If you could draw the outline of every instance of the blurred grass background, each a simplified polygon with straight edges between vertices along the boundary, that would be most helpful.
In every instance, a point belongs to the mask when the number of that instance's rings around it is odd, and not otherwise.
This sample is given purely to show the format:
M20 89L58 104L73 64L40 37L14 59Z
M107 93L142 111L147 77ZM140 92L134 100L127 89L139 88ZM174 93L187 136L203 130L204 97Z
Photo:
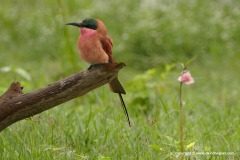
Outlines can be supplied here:
M239 91L240 44L240 19L240 1L234 0L207 1L195 0L190 1L184 0L174 1L165 0L99 1L95 0L81 1L75 0L67 1L59 0L51 1L47 0L37 1L26 0L22 1L11 0L13 1L2 0L0 7L0 92L4 93L11 81L19 81L24 87L24 92L28 93L88 67L89 66L80 60L77 50L77 40L79 33L77 28L65 26L67 22L79 22L86 18L99 18L105 23L114 42L113 52L116 61L123 61L128 65L120 73L120 78L128 93L124 97L134 127L129 128L116 94L110 94L107 86L102 87L84 96L68 102L34 117L15 124L3 131L0 135L0 158L5 159L152 159L175 158L169 153L178 151L178 139L179 135L178 118L178 89L179 85L176 79L181 71L180 63L185 63L195 57L189 68L194 76L196 83L191 86L184 86L184 110L185 118L184 125L185 145L196 141L195 146L187 151L206 151L239 152L239 114L240 110Z

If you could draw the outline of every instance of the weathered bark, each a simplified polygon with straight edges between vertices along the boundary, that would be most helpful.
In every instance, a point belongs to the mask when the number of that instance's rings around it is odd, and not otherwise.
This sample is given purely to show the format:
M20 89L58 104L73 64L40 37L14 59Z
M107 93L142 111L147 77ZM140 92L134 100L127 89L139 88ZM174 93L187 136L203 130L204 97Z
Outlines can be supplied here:
M0 132L12 124L23 119L33 116L51 108L60 104L68 101L79 96L81 96L96 88L108 83L117 76L119 70L126 65L123 63L115 63L113 64L106 64L96 65L87 70L77 73L56 82L38 90L25 94L22 91L21 85L17 82L13 82L9 88L0 98Z

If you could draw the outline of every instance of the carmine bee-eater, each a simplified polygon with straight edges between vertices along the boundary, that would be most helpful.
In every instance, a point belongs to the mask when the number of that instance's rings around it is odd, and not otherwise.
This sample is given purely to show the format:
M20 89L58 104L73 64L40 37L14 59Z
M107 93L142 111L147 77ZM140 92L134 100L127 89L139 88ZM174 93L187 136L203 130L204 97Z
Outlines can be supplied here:
M92 64L90 65L97 64L108 63L112 63L114 62L112 54L112 49L113 45L111 37L108 34L107 28L106 27L102 21L98 19L86 19L79 23L67 23L67 25L71 25L76 26L80 28L80 33L81 33L78 40L78 47L80 54L81 59L82 59L86 62ZM130 127L131 125L130 120L128 114L124 101L122 97L122 94L126 94L126 93L123 87L119 81L117 77L116 77L109 83L111 91L118 94L121 101L122 107L129 124Z

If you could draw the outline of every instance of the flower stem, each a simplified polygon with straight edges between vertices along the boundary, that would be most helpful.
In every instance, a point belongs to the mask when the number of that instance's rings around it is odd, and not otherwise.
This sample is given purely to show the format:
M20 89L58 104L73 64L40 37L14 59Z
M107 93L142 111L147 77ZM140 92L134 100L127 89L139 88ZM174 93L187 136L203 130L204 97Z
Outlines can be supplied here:
M180 117L180 151L183 152L184 152L183 141L183 118L182 103L182 88L183 84L181 81L180 83L179 98L180 106L179 117L180 115L179 119Z

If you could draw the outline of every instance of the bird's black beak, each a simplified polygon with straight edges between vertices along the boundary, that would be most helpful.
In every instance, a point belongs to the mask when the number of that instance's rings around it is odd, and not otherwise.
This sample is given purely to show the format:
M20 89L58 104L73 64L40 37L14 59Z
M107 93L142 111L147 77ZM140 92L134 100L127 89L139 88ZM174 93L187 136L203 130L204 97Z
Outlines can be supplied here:
M65 25L71 25L76 26L80 28L81 27L83 27L82 23L68 23Z

